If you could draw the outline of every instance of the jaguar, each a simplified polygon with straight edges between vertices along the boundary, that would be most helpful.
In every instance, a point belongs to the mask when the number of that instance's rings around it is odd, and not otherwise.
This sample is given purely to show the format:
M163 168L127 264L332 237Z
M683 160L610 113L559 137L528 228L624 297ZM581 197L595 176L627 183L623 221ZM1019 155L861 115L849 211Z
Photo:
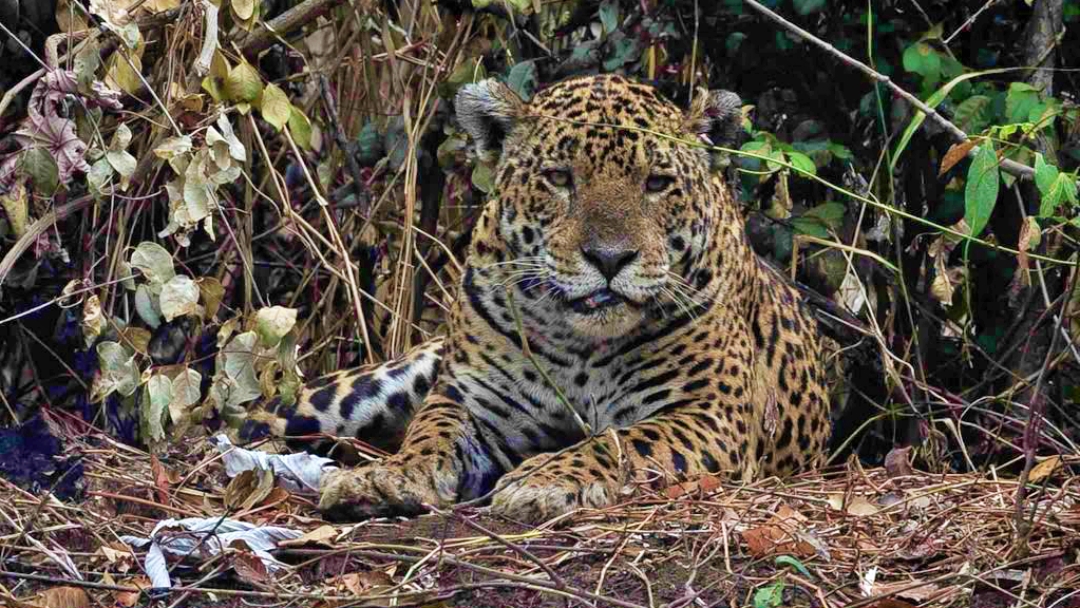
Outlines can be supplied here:
M742 212L715 161L712 144L728 142L741 126L741 102L734 92L700 89L685 109L648 85L615 74L571 78L539 91L528 102L496 79L465 85L454 98L457 122L474 143L477 160L494 165L493 188L475 226L456 300L448 314L445 334L384 365L336 373L305 386L294 403L272 402L245 424L247 436L328 434L355 437L396 452L380 461L326 475L318 504L325 517L336 520L423 513L426 509L486 497L493 511L524 521L541 521L581 508L601 508L617 502L628 483L663 484L705 474L723 474L738 480L787 475L818 466L826 456L830 427L821 330L796 288L755 255L747 239Z

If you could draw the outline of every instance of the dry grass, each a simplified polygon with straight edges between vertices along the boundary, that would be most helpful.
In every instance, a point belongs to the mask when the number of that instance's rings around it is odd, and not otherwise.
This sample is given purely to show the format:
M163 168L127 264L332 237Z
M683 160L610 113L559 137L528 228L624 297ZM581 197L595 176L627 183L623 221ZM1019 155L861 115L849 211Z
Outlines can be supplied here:
M440 599L480 606L573 605L656 606L969 606L1076 606L1080 600L1080 487L1058 469L1039 472L1022 511L1028 547L1017 543L1016 482L991 475L937 475L905 470L864 469L854 464L822 474L738 486L708 478L657 491L639 487L620 504L604 510L576 512L535 529L472 508L433 514L410 521L377 521L334 527L320 521L310 498L275 490L251 508L228 510L227 481L217 453L204 444L175 447L160 459L125 446L72 422L67 442L84 454L88 497L79 504L66 504L26 493L5 482L0 508L0 551L3 555L2 598L30 598L32 590L78 587L103 606L147 601L146 577L139 573L146 551L133 551L117 539L122 535L148 536L155 522L168 517L223 517L311 532L276 555L290 566L274 577L250 564L256 561L244 546L234 546L222 557L172 562L174 590L160 605L243 605L247 603L316 606L375 605L436 605ZM754 597L775 590L780 603L762 603Z

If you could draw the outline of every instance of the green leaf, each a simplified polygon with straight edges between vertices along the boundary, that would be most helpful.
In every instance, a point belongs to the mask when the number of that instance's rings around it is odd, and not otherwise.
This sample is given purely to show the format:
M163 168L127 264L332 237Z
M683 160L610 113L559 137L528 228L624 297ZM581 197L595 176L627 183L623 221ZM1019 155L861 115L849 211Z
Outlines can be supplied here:
M23 153L19 161L21 169L30 179L35 191L42 196L50 197L59 189L59 169L56 161L45 147L33 147Z
M836 159L843 160L850 160L854 158L852 152L845 146L841 144L829 141L827 145L827 149Z
M804 212L801 217L810 217L818 219L827 226L833 228L838 228L842 221L843 216L846 211L846 207L842 203L836 202L830 202L819 205Z
M452 169L463 164L466 157L466 151L468 147L467 141L462 133L455 133L455 135L446 138L438 148L436 156L439 166L444 169Z
M270 83L263 89L261 98L260 109L263 119L270 124L274 126L277 131L281 131L286 125L290 119L292 106L284 91L274 84Z
M253 0L232 0L231 7L238 19L242 21L247 21L254 15L255 3Z
M1039 103L1039 94L1038 90L1027 84L1022 82L1011 82L1006 98L1006 116L1009 122L1018 123L1027 122L1032 111Z
M753 599L753 608L776 608L782 605L783 597L784 584L779 581L770 585L759 588L754 594Z
M641 42L635 37L628 37L620 34L612 37L612 50L611 54L603 63L605 71L613 71L627 64L637 60L640 55L642 47Z
M1077 204L1077 186L1075 176L1065 173L1059 173L1043 195L1040 205L1040 217L1048 217L1054 215L1055 210L1063 204L1067 202L1073 205Z
M133 253L130 262L132 266L139 269L147 279L153 283L164 284L175 276L172 257L162 246L153 242L147 241L139 244Z
M138 387L141 377L134 354L119 343L110 341L102 341L95 348L98 357L101 374L100 378L104 386L98 396L102 397L106 396L114 390L125 396L131 396Z
M526 16L532 12L533 4L532 5L533 0L504 0L507 2L519 13Z
M0 192L0 207L5 211L8 224L15 237L20 237L26 233L29 222L29 196L24 183L20 181L16 181L7 192Z
M733 57L738 51L742 44L747 39L747 34L740 32L732 32L726 39L725 44L726 52L729 57Z
M179 423L190 407L195 405L200 401L202 376L199 372L189 368L184 368L172 380L172 390L173 398L169 406L170 414L174 423Z
M492 170L487 164L481 163L477 163L474 167L471 177L472 185L485 194L490 194L493 188L493 180L494 176Z
M999 68L961 75L951 80L930 96L926 101L926 105L933 109L943 102L952 90L962 82L980 76L991 75L1010 71L1014 68ZM895 169L896 165L914 134L926 119L926 113L918 111L913 118L904 132L893 156L890 168Z
M990 97L985 95L973 95L956 106L953 116L955 124L966 133L977 133L983 130L989 123L988 110L992 101Z
M986 226L996 204L999 187L999 171L997 158L991 140L986 140L980 147L969 168L965 190L965 213L964 218L970 229L971 236L979 236Z
M162 313L166 321L171 321L179 317L196 313L199 294L198 287L192 279L185 275L177 275L168 281L162 288L159 298L159 302Z
M187 154L191 151L193 144L191 137L187 135L176 137L171 137L162 142L159 146L154 149L153 153L160 158L168 160Z
M802 562L791 556L787 555L783 555L776 557L774 561L777 566L787 566L794 569L805 577L810 578L811 574Z
M283 337L294 327L297 319L297 309L278 306L273 306L260 309L256 317L256 331L262 344L268 347L272 347L278 344Z
M150 289L146 284L141 284L136 288L135 299L135 305L136 311L141 319L149 326L154 329L160 326L162 321L158 311L158 306Z
M826 0L793 0L793 5L797 13L805 16L822 9L826 4Z
M357 137L356 144L357 161L362 166L373 166L384 156L385 150L382 144L383 140L375 123L370 121L365 123Z
M165 439L164 422L171 401L173 397L173 385L169 378L159 373L152 376L146 384L146 392L141 403L140 417L142 422L143 438L152 441L160 441Z
M787 153L788 161L794 167L811 175L816 175L816 167L812 159L805 154L799 152L791 151Z
M259 397L261 392L254 367L256 352L256 346L258 338L255 332L249 331L238 335L232 339L223 351L225 375L236 384L230 387L229 396L229 403L242 403Z
M921 41L907 47L904 52L902 58L904 70L921 75L928 84L933 84L940 80L941 70L941 56L929 44Z
M299 147L304 150L312 150L312 126L310 121L303 112L295 106L291 106L291 110L288 122L288 129L294 140Z
M134 156L125 150L111 150L106 152L106 159L111 166L121 177L121 189L126 190L130 177L132 177L136 169L137 162Z
M1061 114L1062 109L1061 102L1053 98L1051 98L1033 105L1029 112L1027 119L1040 129L1046 129L1052 127L1057 116Z
M529 101L534 93L537 79L537 72L535 62L531 60L518 63L511 69L507 78L507 85L525 101Z
M615 31L618 27L619 21L618 3L614 0L604 0L601 4L599 10L599 17L605 33L609 34Z
M1042 196L1046 197L1052 185L1057 178L1059 172L1056 166L1046 163L1043 154L1037 152L1034 165L1035 171L1035 182Z
M748 142L741 147L741 151L747 152L779 161L783 161L784 157L783 152L774 148L768 141L760 140ZM773 160L765 160L766 166L769 171L777 171L783 166ZM761 162L762 159L750 157L754 161ZM752 167L757 165L752 163Z
M89 173L87 175L87 181L93 193L100 194L104 192L114 173L114 170L107 157L103 156L94 162Z
M252 103L258 99L263 88L261 79L256 69L245 61L242 62L231 69L225 81L225 92L230 101Z
M822 239L828 239L830 235L827 229L819 219L811 217L799 217L791 219L791 223L796 233L812 236Z
M463 85L475 82L486 78L487 73L482 64L475 59L471 58L460 63L442 83L439 90L440 96L447 98L453 98L457 92Z

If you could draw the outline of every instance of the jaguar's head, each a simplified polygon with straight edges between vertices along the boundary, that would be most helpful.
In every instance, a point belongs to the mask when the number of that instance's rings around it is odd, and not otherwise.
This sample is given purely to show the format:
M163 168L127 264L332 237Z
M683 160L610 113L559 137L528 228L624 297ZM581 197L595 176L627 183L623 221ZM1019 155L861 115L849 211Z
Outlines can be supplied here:
M651 87L608 74L567 80L540 92L528 103L494 79L465 86L455 98L458 121L474 139L480 159L497 162L494 184L493 231L506 247L498 275L524 289L527 296L557 310L576 334L605 339L626 335L641 325L658 306L686 305L711 276L704 267L716 223L738 214L719 176L711 168L711 154L703 148L686 145L685 141L727 142L739 126L739 97L726 91L700 92L688 110L682 110Z

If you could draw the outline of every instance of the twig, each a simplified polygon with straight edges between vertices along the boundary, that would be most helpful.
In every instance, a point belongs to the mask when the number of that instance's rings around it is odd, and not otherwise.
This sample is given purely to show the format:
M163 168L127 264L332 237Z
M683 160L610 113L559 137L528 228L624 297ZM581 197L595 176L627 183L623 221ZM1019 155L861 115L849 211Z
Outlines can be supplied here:
M330 125L330 129L336 143L344 157L346 167L352 180L351 187L362 214L366 217L370 214L370 201L363 187L364 182L359 164L353 152L353 148L348 141L343 131L329 81L325 74L319 73L318 77L320 93Z
M295 6L268 22L263 23L257 30L249 33L238 41L241 52L246 56L251 57L256 55L271 45L276 39L302 27L328 12L340 4L345 0L305 0L300 4Z
M565 588L559 588L556 583L521 575L501 571L448 556L441 557L443 562L477 572L495 577L527 584L552 592L557 592L578 598L609 604L626 608L646 608L641 605L569 587ZM403 556L379 551L365 550L358 550L353 553L359 556L377 558L410 563L418 561L423 558L408 556Z
M553 582L565 589L567 584L548 564L526 549L508 540L496 533L487 529L456 510L452 510L448 513L434 509L432 510L444 516L448 514L455 519L470 528L488 537L507 548L521 555L535 564L545 572Z
M1057 318L1050 344L1039 372L1034 388L1031 393L1032 402L1029 406L1029 416L1024 431L1023 439L1024 467L1019 478L1015 501L1015 538L1014 547L1022 558L1028 556L1030 549L1028 542L1033 527L1034 511L1031 520L1024 520L1024 503L1027 492L1027 486L1031 471L1035 463L1035 453L1038 447L1041 424L1046 403L1041 391L1048 369L1055 354L1056 346L1063 330L1063 321L1067 315L1061 314ZM1072 293L1078 272L1074 269L1063 293Z

